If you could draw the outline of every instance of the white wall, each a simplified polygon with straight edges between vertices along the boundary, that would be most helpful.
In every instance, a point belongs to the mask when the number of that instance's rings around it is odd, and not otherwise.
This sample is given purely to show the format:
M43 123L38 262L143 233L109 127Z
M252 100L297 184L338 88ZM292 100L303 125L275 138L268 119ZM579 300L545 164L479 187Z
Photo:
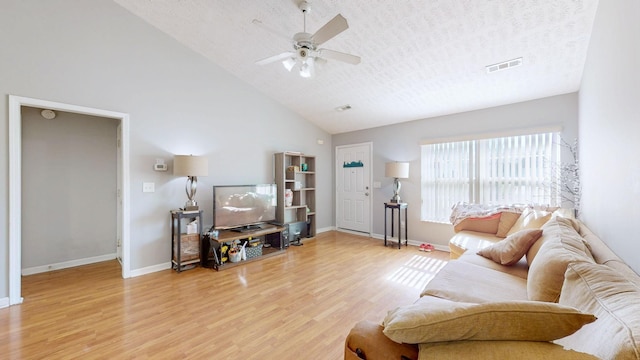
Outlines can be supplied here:
M205 211L204 219L211 223L211 185L273 181L272 153L285 150L300 151L317 156L318 180L317 187L318 229L332 226L331 181L331 148L329 135L141 20L110 0L83 1L79 0L0 0L0 26L3 34L0 38L0 94L6 98L10 94L126 113L130 115L131 235L131 270L170 263L169 210L182 206L185 202L184 179L151 170L156 158L164 158L171 167L173 154L205 155L209 158L210 176L199 178L197 199ZM8 296L8 149L6 145L0 148L0 210L0 297ZM8 141L8 110L6 101L0 101L0 137L5 145ZM142 193L142 182L155 182L156 193ZM317 145L316 139L323 139L326 145Z
M333 146L365 142L373 142L373 181L381 181L382 188L373 190L373 233L380 235L384 233L384 203L392 197L392 179L384 177L384 164L389 161L410 161L410 178L402 181L401 198L409 204L408 219L409 240L428 242L447 247L448 241L454 233L452 225L420 221L420 143L427 139L448 138L465 135L483 134L515 129L525 129L555 125L563 126L562 137L569 140L576 138L578 133L578 93L574 93L492 108L421 120L395 125L335 135L333 137Z
M31 268L76 260L116 254L116 133L118 120L101 118L58 111L55 119L47 120L40 115L40 108L22 107L22 269Z
M583 189L582 218L594 232L602 238L616 254L625 260L636 272L640 273L640 238L635 226L640 215L640 147L639 139L640 129L640 36L640 2L636 0L599 1L580 93L580 158Z

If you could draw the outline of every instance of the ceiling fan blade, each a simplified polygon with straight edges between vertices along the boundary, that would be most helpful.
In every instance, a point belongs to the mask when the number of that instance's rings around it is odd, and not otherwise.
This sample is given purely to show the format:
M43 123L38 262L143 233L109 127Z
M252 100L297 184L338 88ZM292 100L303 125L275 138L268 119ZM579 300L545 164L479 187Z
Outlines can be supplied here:
M285 52L280 54L265 58L256 62L256 64L261 65L269 64L270 63L285 59L289 57L294 57L295 55L294 53L290 52Z
M320 57L336 60L355 65L359 64L361 62L361 58L358 56L327 49L319 49L318 52Z
M311 37L314 44L318 46L334 37L349 28L347 21L341 14L338 14L321 28Z
M258 19L254 19L253 18L252 23L260 27L268 32L281 38L289 42L293 41L292 40L291 37L280 32L266 25L259 20Z

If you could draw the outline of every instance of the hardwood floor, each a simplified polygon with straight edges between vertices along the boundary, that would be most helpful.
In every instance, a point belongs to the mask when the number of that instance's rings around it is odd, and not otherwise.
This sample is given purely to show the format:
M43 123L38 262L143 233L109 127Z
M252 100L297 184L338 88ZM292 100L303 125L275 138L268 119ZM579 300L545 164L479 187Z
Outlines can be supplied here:
M448 252L425 253L412 246L402 248L384 247L381 240L329 231L305 242L303 246L289 248L285 254L219 272L204 267L178 273L169 270L129 279L121 279L119 263L112 261L23 277L24 304L0 310L0 353L4 359L158 359L342 359L344 340L351 327L359 320L381 321L389 309L414 302L422 288L448 260Z

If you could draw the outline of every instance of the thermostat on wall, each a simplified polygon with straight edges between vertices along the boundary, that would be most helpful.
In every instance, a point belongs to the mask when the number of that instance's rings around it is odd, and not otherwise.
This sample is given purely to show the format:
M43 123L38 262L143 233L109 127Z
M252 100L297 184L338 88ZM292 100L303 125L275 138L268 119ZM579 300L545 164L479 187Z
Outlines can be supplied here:
M163 159L156 159L156 163L154 165L154 170L157 171L167 171L167 165L165 164Z
M154 166L154 170L157 171L167 171L167 165L165 164L155 164Z

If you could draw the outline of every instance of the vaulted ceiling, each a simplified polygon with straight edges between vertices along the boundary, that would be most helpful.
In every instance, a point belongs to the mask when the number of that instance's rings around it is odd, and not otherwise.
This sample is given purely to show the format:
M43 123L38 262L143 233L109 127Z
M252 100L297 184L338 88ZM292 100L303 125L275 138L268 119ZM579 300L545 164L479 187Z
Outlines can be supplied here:
M375 127L518 102L577 91L579 88L598 0L347 0L313 0L306 16L306 32L313 34L338 14L347 19L349 28L323 44L323 48L361 56L361 64L353 65L330 59L317 65L315 78L301 78L297 71L288 72L280 61L258 66L256 61L293 49L288 39L305 28L303 13L298 6L300 0L113 0L117 3L283 105L332 134ZM523 65L491 73L487 73L486 66L521 57ZM335 109L348 104L352 108L343 112ZM253 24L254 19L260 20L264 26Z

